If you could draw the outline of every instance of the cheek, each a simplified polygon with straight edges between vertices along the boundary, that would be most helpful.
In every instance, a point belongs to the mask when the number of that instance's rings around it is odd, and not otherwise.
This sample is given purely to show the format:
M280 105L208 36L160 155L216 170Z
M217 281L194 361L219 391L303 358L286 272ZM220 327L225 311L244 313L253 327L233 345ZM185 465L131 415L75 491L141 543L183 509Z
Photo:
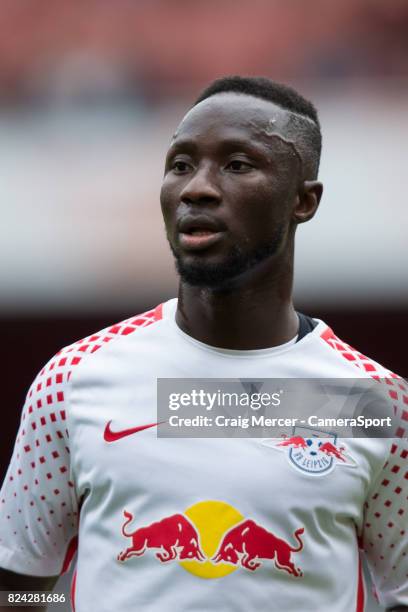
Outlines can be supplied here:
M278 224L284 224L290 217L290 208L285 193L273 188L269 185L258 185L256 188L247 193L245 200L241 200L239 208L236 212L240 223L245 228L249 230L257 229L259 233L270 233L270 228Z
M174 189L169 181L165 179L162 184L160 192L160 202L163 216L166 221L171 217L173 208L173 202L175 201L174 194Z
M262 244L266 244L283 239L287 235L290 224L290 217L287 211L275 202L266 202L264 201L257 206L249 207L236 215L240 222L235 225L237 232L235 234L245 249L251 249ZM242 238L238 238L239 234Z
M185 181L181 180L181 177L176 177L169 174L164 177L160 192L160 200L162 212L165 219L171 219L174 215L177 208L180 202L180 195L183 189Z

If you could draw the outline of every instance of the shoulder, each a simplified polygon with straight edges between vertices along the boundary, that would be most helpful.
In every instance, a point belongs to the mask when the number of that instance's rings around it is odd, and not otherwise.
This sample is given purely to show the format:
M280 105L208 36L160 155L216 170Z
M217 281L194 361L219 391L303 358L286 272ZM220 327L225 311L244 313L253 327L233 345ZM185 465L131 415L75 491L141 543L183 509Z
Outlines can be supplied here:
M51 360L44 370L51 370L68 365L70 369L77 365L87 356L94 354L108 344L117 341L124 336L128 336L161 320L162 316L162 303L153 309L144 312L109 326L69 345L60 350Z
M154 308L109 326L84 338L64 347L53 356L36 376L28 392L22 416L22 420L33 413L40 409L45 410L50 413L50 418L65 420L64 403L66 399L65 394L73 373L81 369L81 364L91 359L94 354L100 352L105 347L126 337L161 320L162 316L163 305L160 304Z
M379 391L387 400L398 425L396 429L396 437L406 437L408 434L408 386L405 380L399 375L361 352L337 336L330 327L327 327L319 337L327 346L337 360L347 364L350 378L370 378L379 383Z
M326 327L324 331L321 333L320 338L338 360L350 365L350 372L354 371L354 375L360 374L375 378L389 377L397 379L401 377L392 372L387 368L361 352L343 340L338 337L330 327Z

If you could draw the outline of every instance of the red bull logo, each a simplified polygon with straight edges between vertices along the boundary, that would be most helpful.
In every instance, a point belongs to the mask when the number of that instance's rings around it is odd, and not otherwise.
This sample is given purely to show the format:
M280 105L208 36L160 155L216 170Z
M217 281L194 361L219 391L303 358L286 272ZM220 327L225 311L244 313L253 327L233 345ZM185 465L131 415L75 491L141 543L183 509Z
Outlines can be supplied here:
M323 442L319 447L320 452L324 452L327 456L331 456L336 458L344 462L348 461L343 453L345 450L344 446L337 448L330 442Z
M125 520L121 530L123 536L130 539L130 546L118 554L117 560L122 563L127 562L133 557L140 557L153 550L154 555L161 563L178 562L185 570L202 578L218 578L229 574L240 568L254 572L267 562L272 561L271 567L283 571L296 578L303 576L302 570L294 564L293 556L303 550L303 540L304 528L300 527L295 530L290 538L293 542L288 541L252 519L247 519L236 509L223 501L209 500L196 503L182 513L170 515L150 524L131 530L128 525L135 519L129 511L124 511Z
M289 447L294 448L307 448L307 443L305 439L303 437L299 436L292 436L279 443L278 444L277 446Z
M291 559L292 553L299 552L303 549L303 543L299 536L304 533L304 528L297 529L293 534L298 543L298 547L293 547L283 539L279 538L252 520L247 520L229 530L224 537L217 553L213 558L214 563L225 562L240 565L246 569L253 571L260 567L264 560L274 560L276 568L284 570L297 578L302 575L301 570L294 565Z
M147 549L159 549L155 556L163 563L177 559L180 560L196 560L200 562L204 561L205 557L200 548L199 541L199 535L193 524L182 514L175 514L153 523L147 526L139 528L129 533L126 530L127 525L133 520L133 515L125 510L124 515L126 519L122 527L122 534L126 537L131 538L132 545L118 555L118 560L123 562L133 556L140 556L144 554Z
M345 445L337 446L337 436L316 430L311 430L304 428L297 428L293 435L289 437L283 436L283 441L275 442L271 445L270 440L266 440L262 443L269 445L278 450L282 450L286 453L291 464L303 472L318 475L329 473L339 464L349 467L355 467L356 463L350 454ZM299 434L297 430L302 430L302 435Z

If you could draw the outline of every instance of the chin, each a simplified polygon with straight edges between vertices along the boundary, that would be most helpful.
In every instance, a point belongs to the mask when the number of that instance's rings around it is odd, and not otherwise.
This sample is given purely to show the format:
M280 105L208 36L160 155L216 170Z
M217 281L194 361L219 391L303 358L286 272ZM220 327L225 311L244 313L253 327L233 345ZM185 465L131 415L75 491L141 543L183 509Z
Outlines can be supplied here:
M191 286L205 288L222 290L232 286L235 280L248 269L248 262L241 257L234 257L219 262L197 261L193 262L185 260L181 258L176 258L176 267L182 281Z
M250 251L246 251L237 245L233 246L228 254L223 257L219 254L215 256L206 256L204 251L199 256L185 255L172 248L172 252L175 257L177 271L183 281L191 286L221 290L233 288L246 273L255 268L261 263L275 258L281 250L282 242L278 237Z

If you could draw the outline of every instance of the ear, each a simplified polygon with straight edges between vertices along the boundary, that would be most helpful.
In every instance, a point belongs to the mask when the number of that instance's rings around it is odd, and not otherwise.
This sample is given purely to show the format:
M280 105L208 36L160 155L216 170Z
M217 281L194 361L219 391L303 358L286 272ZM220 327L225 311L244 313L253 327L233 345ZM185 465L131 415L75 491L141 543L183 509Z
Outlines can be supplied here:
M319 205L323 191L323 186L321 182L315 181L305 181L302 186L302 188L298 194L296 204L293 211L293 218L296 223L303 223L309 221L314 215Z

